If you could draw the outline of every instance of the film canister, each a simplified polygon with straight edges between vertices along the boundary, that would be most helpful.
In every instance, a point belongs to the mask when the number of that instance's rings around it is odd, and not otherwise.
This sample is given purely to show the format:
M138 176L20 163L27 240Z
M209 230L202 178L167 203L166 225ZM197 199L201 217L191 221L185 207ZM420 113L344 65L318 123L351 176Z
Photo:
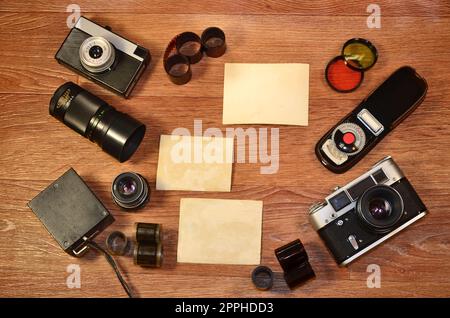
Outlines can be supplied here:
M219 27L210 27L205 29L200 38L196 33L190 32L184 32L177 35L171 40L164 53L163 62L165 70L169 78L174 84L181 85L188 83L192 77L191 65L199 62L202 58L204 53L210 57L216 58L222 56L226 50L225 34Z
M284 278L288 286L292 289L296 287L302 283L316 276L308 260L308 256L304 247L300 240L296 240L281 247L275 250L275 254L284 272Z
M203 57L202 44L200 37L196 34L192 32L184 32L176 36L175 41L175 45L178 53L188 58L190 64L195 64L199 62Z
M165 59L164 64L165 70L169 78L174 84L181 85L188 83L192 77L192 73L190 65L188 58L183 55L179 54L174 54Z

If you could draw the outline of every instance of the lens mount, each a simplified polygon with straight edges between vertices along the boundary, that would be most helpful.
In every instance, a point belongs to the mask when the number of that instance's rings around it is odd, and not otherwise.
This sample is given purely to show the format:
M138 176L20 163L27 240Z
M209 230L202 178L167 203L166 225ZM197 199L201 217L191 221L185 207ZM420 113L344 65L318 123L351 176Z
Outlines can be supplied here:
M356 211L358 218L363 225L373 232L383 234L391 231L402 218L404 210L404 203L400 194L392 187L385 185L375 185L375 186L368 188L360 197L357 202Z
M136 173L132 172L126 172L117 176L114 180L112 186L112 197L115 203L122 208L127 210L134 209L138 209L142 207L147 203L149 199L150 191L147 181L140 175Z
M83 67L87 70L92 73L100 73L105 71L109 69L113 64L115 60L115 49L113 45L102 37L96 36L87 38L81 45L79 49L79 55L80 61Z

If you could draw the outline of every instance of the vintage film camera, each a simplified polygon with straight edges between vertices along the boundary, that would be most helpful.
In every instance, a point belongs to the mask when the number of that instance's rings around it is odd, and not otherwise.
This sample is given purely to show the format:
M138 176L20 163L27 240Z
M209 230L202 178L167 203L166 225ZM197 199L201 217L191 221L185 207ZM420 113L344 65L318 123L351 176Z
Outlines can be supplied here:
M324 202L313 205L310 209L309 218L310 222L319 235L324 241L340 266L346 265L421 218L427 213L427 209L406 177L391 157L386 157L375 165L372 169L343 187L339 188L327 197Z
M151 60L151 56L149 50L130 41L91 21L84 17L80 17L75 26L71 30L55 56L57 61L83 76L126 98L129 96L136 83Z

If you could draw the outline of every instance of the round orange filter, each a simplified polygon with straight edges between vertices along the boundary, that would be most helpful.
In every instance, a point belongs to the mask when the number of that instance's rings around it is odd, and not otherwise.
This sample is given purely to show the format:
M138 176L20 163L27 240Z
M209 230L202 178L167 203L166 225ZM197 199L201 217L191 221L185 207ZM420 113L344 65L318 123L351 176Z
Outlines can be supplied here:
M339 92L351 92L358 88L363 81L364 75L362 71L355 70L349 67L346 62L343 56L337 56L329 62L326 68L325 73L325 77L328 84L335 90Z

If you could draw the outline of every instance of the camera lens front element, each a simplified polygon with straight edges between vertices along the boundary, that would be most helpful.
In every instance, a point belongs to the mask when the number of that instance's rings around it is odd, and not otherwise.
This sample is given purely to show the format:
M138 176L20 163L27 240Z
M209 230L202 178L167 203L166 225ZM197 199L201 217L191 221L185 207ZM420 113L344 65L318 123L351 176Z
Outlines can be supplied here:
M393 230L402 217L404 210L404 203L402 198L398 192L390 186L382 185L376 185L369 188L358 198L356 210L358 218L362 224L366 226L370 230L376 233L386 233Z
M109 69L113 64L115 60L115 49L112 44L102 37L88 37L81 45L79 51L79 55L80 61L83 67L87 70L92 73L100 73L105 71Z
M137 185L135 181L136 180L130 179L125 180L121 180L119 184L118 185L118 190L121 195L125 196L129 196L135 194L137 189Z
M124 209L138 209L144 206L148 202L150 194L150 190L147 181L140 175L136 173L132 172L126 172L117 176L113 182L112 187L112 197L115 203L119 206Z
M384 219L390 216L391 212L392 212L392 208L390 204L386 199L380 198L373 198L369 203L369 211L370 213L375 219L380 220Z
M91 58L96 59L100 58L103 54L103 50L100 46L96 45L94 46L92 46L89 50L89 54Z

